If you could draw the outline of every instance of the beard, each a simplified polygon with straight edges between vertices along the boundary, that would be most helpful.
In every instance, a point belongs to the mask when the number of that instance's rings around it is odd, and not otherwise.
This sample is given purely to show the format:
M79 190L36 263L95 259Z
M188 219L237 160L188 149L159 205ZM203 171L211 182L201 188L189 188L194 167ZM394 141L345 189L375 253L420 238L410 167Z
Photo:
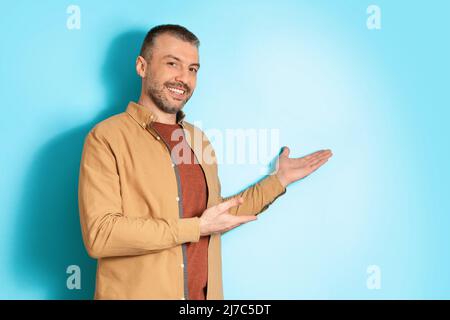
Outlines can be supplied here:
M192 95L191 89L184 83L167 81L161 85L151 80L147 88L147 93L149 97L157 107L157 108L166 113L175 114L183 108L183 107L188 101ZM178 103L170 101L168 95L167 90L167 86L181 87L185 90L186 94L186 98L184 100L180 100Z

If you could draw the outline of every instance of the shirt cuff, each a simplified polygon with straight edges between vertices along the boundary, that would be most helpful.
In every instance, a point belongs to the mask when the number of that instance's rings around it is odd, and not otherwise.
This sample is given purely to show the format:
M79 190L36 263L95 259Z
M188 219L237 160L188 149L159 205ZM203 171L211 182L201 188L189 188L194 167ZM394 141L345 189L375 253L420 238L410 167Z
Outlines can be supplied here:
M272 200L286 193L286 187L283 186L280 181L278 177L275 173L268 175L266 178L261 181L261 185L264 186L263 190L267 190L268 194L267 193L268 198Z
M191 218L183 218L178 220L178 237L177 242L180 244L187 242L198 242L200 238L200 222L199 217L193 217Z

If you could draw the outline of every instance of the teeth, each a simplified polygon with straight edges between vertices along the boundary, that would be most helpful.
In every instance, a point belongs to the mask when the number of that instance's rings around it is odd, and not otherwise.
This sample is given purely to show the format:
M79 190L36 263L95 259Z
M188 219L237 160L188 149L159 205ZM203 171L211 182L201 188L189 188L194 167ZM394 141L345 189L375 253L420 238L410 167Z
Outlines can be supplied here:
M177 94L184 94L184 90L173 88L168 87L168 89L172 92L176 93Z

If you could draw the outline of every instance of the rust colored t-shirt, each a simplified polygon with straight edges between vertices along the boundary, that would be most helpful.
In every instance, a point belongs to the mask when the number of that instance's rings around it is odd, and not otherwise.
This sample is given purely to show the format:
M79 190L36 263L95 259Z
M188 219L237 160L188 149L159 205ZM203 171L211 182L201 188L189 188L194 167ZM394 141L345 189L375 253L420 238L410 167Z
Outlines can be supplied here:
M207 205L207 186L202 168L195 159L195 155L185 140L184 135L175 133L173 137L172 134L177 128L181 130L181 126L177 124L166 124L158 122L153 122L153 127L161 137L169 146L171 151L179 142L185 145L182 147L178 146L172 154L173 160L177 166L179 173L181 186L182 200L183 218L188 218L197 216L201 216ZM188 286L189 296L185 299L196 300L205 300L208 270L208 252L209 236L202 236L198 242L187 243L186 248L187 262ZM182 155L185 150L189 150L190 155Z

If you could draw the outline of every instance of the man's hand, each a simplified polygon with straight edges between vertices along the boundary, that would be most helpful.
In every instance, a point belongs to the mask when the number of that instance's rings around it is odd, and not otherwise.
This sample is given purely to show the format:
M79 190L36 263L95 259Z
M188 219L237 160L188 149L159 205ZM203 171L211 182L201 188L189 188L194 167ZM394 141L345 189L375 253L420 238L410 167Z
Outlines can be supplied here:
M240 225L257 219L257 217L252 215L248 216L235 216L229 213L228 210L233 207L242 204L244 200L243 200L242 196L238 198L233 198L211 207L205 210L200 218L200 235L202 236L209 235L213 233L222 233L232 229Z
M280 181L283 186L285 187L291 183L301 179L307 176L316 170L321 166L328 161L332 154L331 150L320 150L310 154L304 157L298 158L288 158L290 152L288 147L284 147L277 161L276 169L277 168L276 174Z

